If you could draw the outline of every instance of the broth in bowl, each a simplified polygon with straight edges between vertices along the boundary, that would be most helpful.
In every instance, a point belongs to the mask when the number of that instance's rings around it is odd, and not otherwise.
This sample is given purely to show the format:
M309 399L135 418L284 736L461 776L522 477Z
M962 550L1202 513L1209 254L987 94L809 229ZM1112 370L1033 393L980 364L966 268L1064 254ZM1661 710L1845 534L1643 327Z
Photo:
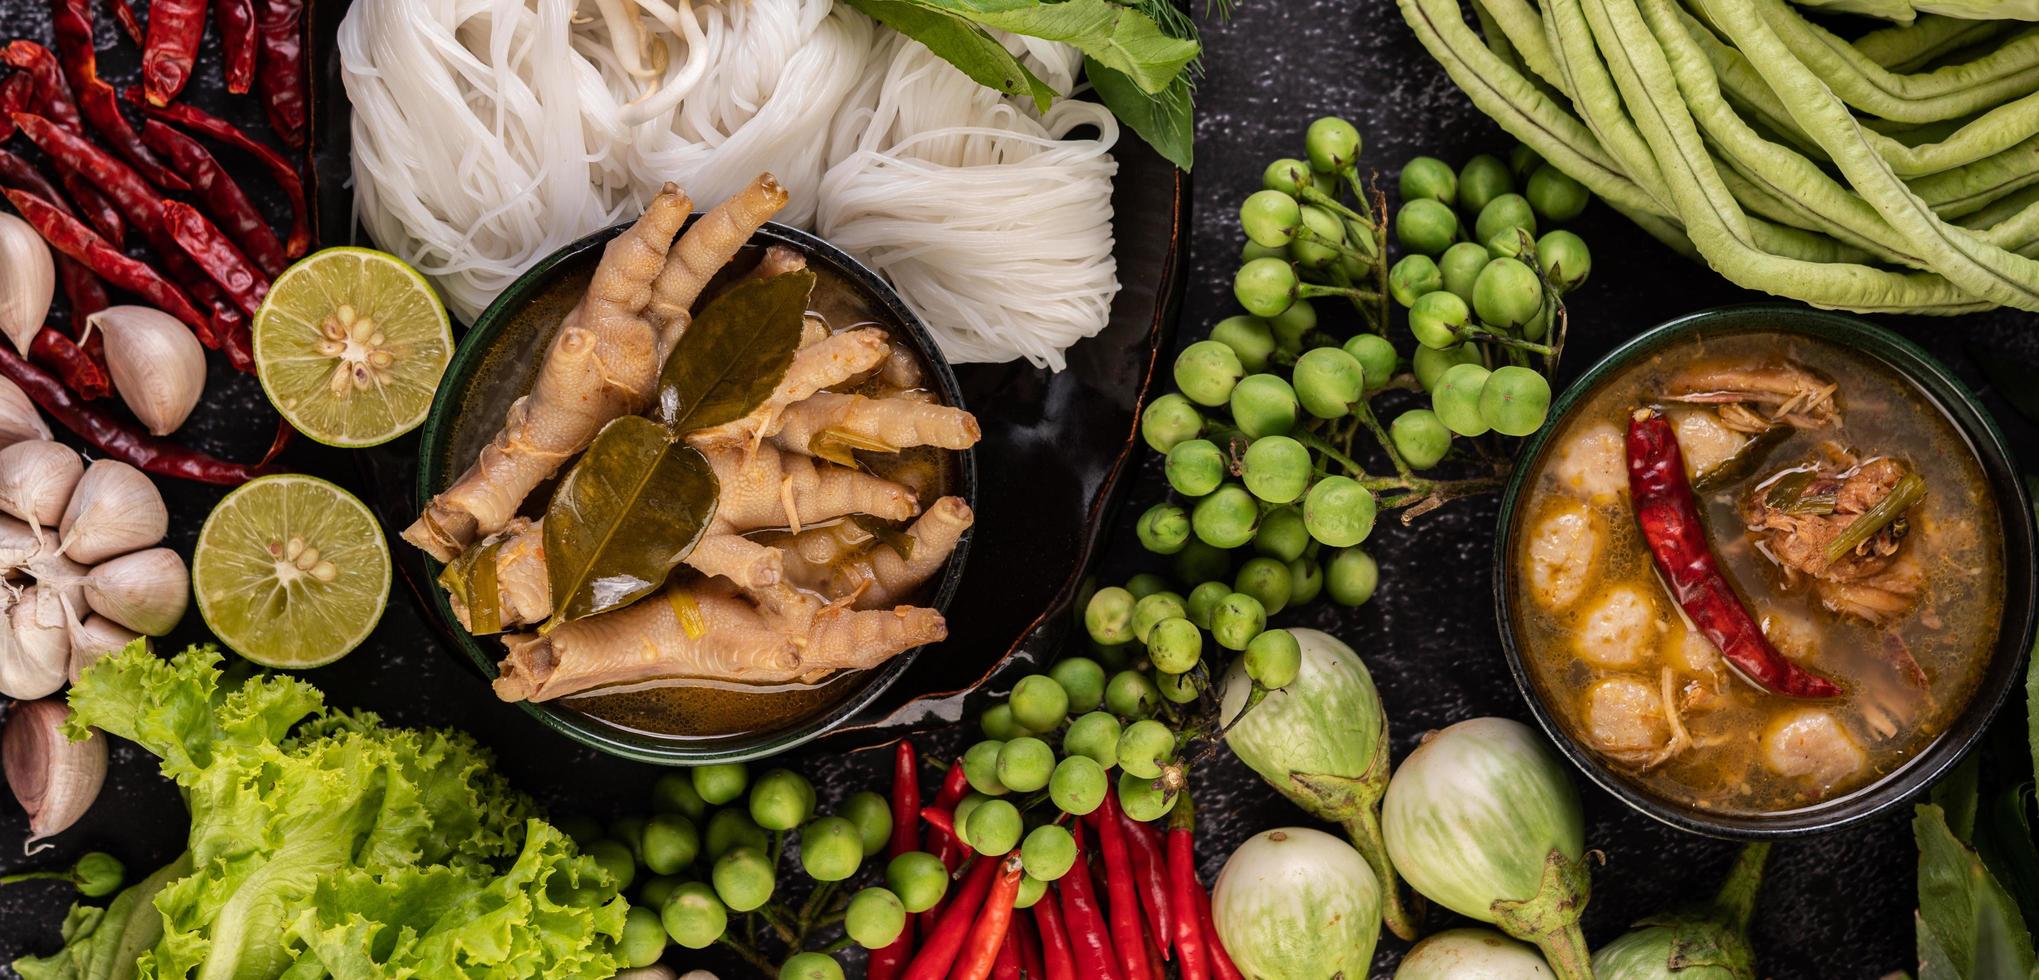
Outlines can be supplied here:
M1558 422L1522 483L1507 558L1513 586L1508 612L1523 667L1549 710L1574 741L1649 795L1702 812L1730 816L1781 813L1838 799L1904 767L1948 730L1974 697L1997 646L2006 586L1998 503L1975 449L1939 407L1883 361L1812 336L1751 331L1684 337L1614 371Z

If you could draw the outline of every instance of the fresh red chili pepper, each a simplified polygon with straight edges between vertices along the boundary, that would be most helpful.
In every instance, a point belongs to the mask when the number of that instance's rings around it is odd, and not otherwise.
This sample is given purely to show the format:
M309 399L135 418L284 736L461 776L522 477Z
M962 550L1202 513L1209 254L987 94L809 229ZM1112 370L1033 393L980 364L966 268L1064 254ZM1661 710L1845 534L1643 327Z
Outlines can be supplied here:
M1167 944L1166 939L1158 939L1146 931L1143 925L1143 950L1150 976L1162 980L1168 976L1162 960L1162 953Z
M1081 821L1071 824L1078 855L1076 863L1057 883L1063 920L1066 927L1077 975L1092 980L1120 980L1120 974L1114 963L1111 943L1089 869Z
M1174 935L1174 918L1166 878L1166 864L1161 844L1150 825L1133 820L1120 809L1118 815L1129 848L1136 888L1148 930L1162 947L1161 956L1164 961L1170 958L1169 938Z
M125 242L127 228L121 209L96 189L89 181L76 171L64 170L59 178L69 198L83 218L108 241L118 246Z
M180 192L188 189L184 181L166 167L146 148L120 111L115 89L97 75L93 30L92 0L53 0L53 21L59 58L85 121L117 155L131 164L152 183L166 190Z
M920 778L917 751L910 739L902 738L896 743L891 797L892 831L887 850L888 858L919 849ZM893 943L871 952L868 970L868 980L895 980L904 968L912 950L916 919L909 917L899 937Z
M1194 848L1194 813L1189 794L1183 793L1170 813L1165 858L1170 904L1175 913L1171 931L1158 934L1163 942L1171 942L1178 955L1180 980L1209 980L1211 973L1206 939L1203 934L1197 910L1197 897L1200 887L1197 881Z
M30 358L54 371L66 387L83 399L105 398L111 391L110 379L104 366L95 362L88 352L53 328L44 325L32 339L28 353Z
M1689 482L1673 428L1662 412L1642 408L1631 415L1626 441L1629 482L1638 525L1659 570L1687 615L1730 663L1763 688L1789 697L1822 698L1842 693L1831 681L1802 669L1775 649L1722 572L1706 538L1703 522Z
M158 106L173 102L189 81L205 26L207 6L205 0L151 0L141 68L144 87L150 102Z
M1041 945L1043 974L1044 980L1077 980L1077 969L1068 933L1063 921L1056 896L1045 896L1031 908ZM1088 873L1079 866L1069 873Z
M974 863L952 895L946 910L929 933L903 975L905 980L937 980L947 977L962 950L971 926L983 910L986 896L991 890L995 879L1000 877L1001 861L981 860Z
M1022 972L1020 949L1023 942L1018 932L1018 924L1023 918L1016 915L1010 915L1007 922L1005 934L995 954L995 959L989 974L992 980L1021 980Z
M131 0L115 0L113 5L115 18L125 34L137 45L143 45L145 41L145 30L135 11Z
M1128 980L1151 980L1144 944L1140 907L1128 845L1115 795L1108 792L1101 807L1088 816L1099 839L1098 849L1104 861L1104 883L1107 891L1110 932L1120 968Z
M953 971L943 975L963 980L987 980L993 973L1002 949L1007 943L1022 871L1020 856L1015 851L996 863L1000 873L984 900Z
M259 42L252 0L215 0L213 7L214 24L221 38L226 89L232 94L245 94L250 91L254 79Z
M177 288L146 265L123 254L78 220L44 198L15 189L6 189L5 194L16 209L54 248L80 262L115 286L143 297L153 305L199 331L209 331L209 324Z
M0 144L11 139L16 129L11 117L13 113L26 111L32 108L35 100L35 83L32 77L24 73L15 73L0 81Z
M165 231L204 272L216 282L245 314L253 316L259 309L270 283L227 238L222 231L191 206L177 201L165 201L162 211Z
M1014 917L1020 960L1021 976L1027 980L1045 980L1044 954L1033 916L1019 915L1016 910ZM1044 894L1035 904L1052 904L1052 900Z
M954 815L951 810L934 807L925 807L920 812L920 818L940 833L955 839L962 855L966 857L974 853L968 844L962 843L954 824Z
M257 80L271 127L287 146L296 149L305 146L307 133L307 82L304 61L303 0L255 0L258 4L256 19L260 48L257 70Z
M1216 980L1245 980L1243 974L1232 961L1215 928L1211 899L1208 891L1197 881L1192 873L1192 881L1195 885L1200 929L1207 942L1207 952L1212 973Z
M309 213L302 181L294 164L276 150L252 138L229 122L188 103L178 103L160 107L147 105L139 91L131 87L128 91L129 100L138 103L149 116L175 124L195 133L227 144L252 155L268 169L289 200L293 214L293 222L286 244L286 256L293 259L303 255L310 247Z
M191 138L161 122L151 119L142 128L142 140L185 179L202 205L265 275L272 278L281 274L288 265L283 246L266 220L245 193L208 150Z
M0 59L33 79L34 89L31 103L23 108L29 108L71 131L82 133L83 125L76 103L54 54L38 43L27 40L14 40L0 50Z
M238 485L270 471L265 463L254 466L226 461L148 434L85 405L58 381L0 344L0 374L15 382L43 411L105 455L115 458L157 475L225 486Z
M935 808L951 811L968 791L968 786L960 759L956 759L949 767L933 804ZM929 850L942 862L943 866L953 872L958 865L965 851L951 829L946 831L939 830L928 835Z

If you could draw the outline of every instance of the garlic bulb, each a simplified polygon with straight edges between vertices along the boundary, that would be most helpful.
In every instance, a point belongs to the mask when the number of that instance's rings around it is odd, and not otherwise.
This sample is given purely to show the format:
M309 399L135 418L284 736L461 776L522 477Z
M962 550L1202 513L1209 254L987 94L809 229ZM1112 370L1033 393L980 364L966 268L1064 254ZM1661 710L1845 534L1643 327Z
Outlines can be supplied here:
M17 800L28 813L31 835L25 843L25 852L32 854L51 846L32 846L74 825L96 798L104 782L108 755L106 738L94 728L85 740L73 742L61 731L71 712L61 699L47 698L39 700L17 702L0 735L0 765Z
M74 489L59 524L61 546L59 552L79 562L91 564L160 543L167 532L168 515L161 493L141 470L117 460L97 460L88 467Z
M0 214L0 333L4 333L22 356L26 356L32 339L42 328L54 295L55 281L54 261L50 248L30 224L13 214Z
M0 378L0 447L27 440L50 440L51 432L28 396L11 380Z
M34 605L38 624L46 627L63 625L63 603L69 602L74 608L83 608L88 567L56 553L57 541L55 535L44 532L41 547L22 567L38 584Z
M30 525L10 517L0 516L0 571L13 571L22 568L45 546L45 542L38 540L37 530Z
M76 452L65 446L49 440L30 440L0 448L0 511L32 525L50 527L58 525L73 490L84 470L83 461Z
M189 328L166 312L142 306L113 306L87 317L87 330L97 329L103 334L105 355L114 386L129 409L154 435L167 435L180 427L198 402L207 374L203 349Z
M189 589L189 576L183 560L171 549L159 547L119 557L93 567L86 576L84 586L85 600L93 611L123 626L151 636L165 635L175 627L185 612Z
M37 587L29 587L7 612L7 629L4 638L0 638L0 694L23 700L45 697L58 691L66 681L71 657L71 646L65 626L48 627L38 624L35 610Z
M75 684L83 671L101 658L124 649L128 644L138 639L142 639L146 648L149 644L147 638L102 616L92 615L80 622L73 611L67 609L67 630L70 646L70 658L68 666L68 680Z

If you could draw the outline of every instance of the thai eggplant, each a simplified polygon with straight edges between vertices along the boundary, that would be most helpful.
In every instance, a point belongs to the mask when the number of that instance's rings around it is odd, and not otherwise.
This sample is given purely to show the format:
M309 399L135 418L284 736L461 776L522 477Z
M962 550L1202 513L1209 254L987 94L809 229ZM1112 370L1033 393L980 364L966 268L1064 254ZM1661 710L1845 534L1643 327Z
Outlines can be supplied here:
M1380 886L1366 862L1352 847L1336 837L1308 828L1279 828L1250 837L1228 859L1212 890L1212 917L1220 941L1245 976L1268 978L1366 978L1380 932Z
M1436 933L1422 940L1403 957L1393 980L1549 980L1555 975L1535 948L1494 931L1481 928L1459 928Z
M1748 932L1770 844L1757 842L1743 848L1722 887L1711 903L1687 910L1641 919L1635 928L1602 947L1592 958L1594 974L1599 980L1756 980L1758 974Z

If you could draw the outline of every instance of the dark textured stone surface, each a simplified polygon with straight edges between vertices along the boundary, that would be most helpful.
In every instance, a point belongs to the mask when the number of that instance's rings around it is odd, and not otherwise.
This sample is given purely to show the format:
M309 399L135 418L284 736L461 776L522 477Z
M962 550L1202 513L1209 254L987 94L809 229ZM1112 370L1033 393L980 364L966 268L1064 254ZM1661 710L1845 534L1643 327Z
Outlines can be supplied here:
M1200 93L1197 224L1183 334L1192 339L1232 309L1228 284L1239 240L1232 213L1269 158L1299 153L1302 128L1320 113L1353 118L1369 139L1366 161L1386 172L1416 152L1454 158L1510 145L1426 59L1386 0L1249 0L1231 24L1209 30L1209 73ZM1384 524L1373 545L1384 569L1380 595L1365 609L1341 613L1322 606L1295 620L1337 632L1367 657L1388 706L1398 758L1428 729L1485 713L1528 719L1500 658L1488 596L1493 502L1456 504L1407 528ZM500 704L435 638L408 595L399 590L375 638L341 665L306 673L340 705L371 708L395 724L456 724L498 747L511 778L554 806L606 814L639 801L655 770L598 756L549 734L513 706ZM1877 977L1910 964L1913 849L1901 813L1850 831L1777 847L1757 929L1764 975L1782 980ZM1662 319L1704 307L1754 298L1664 250L1601 207L1574 225L1594 247L1599 271L1572 302L1574 323L1567 372L1575 374L1618 340ZM1636 917L1710 893L1734 846L1665 829L1582 783L1589 818L1588 841L1605 853L1587 920L1589 938L1604 942ZM87 820L32 860L11 845L26 836L20 809L0 803L0 871L61 865L87 849L109 849L138 874L174 856L185 829L175 793L154 774L154 759L117 744L106 792ZM2008 363L2039 365L2039 338L2028 314L2001 313L1956 321L1886 320L1939 356L1980 390L2025 459L2039 454L2039 434L1988 386L1977 355ZM1245 835L1303 818L1223 753L1197 774L1206 879ZM191 436L209 448L244 451L262 439L265 413L253 384L215 364L213 386ZM39 883L0 890L0 960L53 948L66 896L56 884ZM822 751L789 761L820 777L829 799L878 782L879 753L839 758ZM171 489L172 545L186 552L217 492L182 485ZM48 37L44 0L0 0L0 37ZM195 97L257 126L259 108L216 92L217 59L210 38ZM359 479L345 455L300 447L292 463L353 483ZM1104 574L1121 579L1144 564L1123 519ZM114 40L110 23L101 27L109 75L125 80L133 62L132 45ZM1161 496L1164 486L1150 465L1128 499L1128 515ZM953 728L921 739L927 755L954 751L970 734ZM1375 974L1388 977L1403 945L1387 940ZM194 615L170 646L201 638Z

